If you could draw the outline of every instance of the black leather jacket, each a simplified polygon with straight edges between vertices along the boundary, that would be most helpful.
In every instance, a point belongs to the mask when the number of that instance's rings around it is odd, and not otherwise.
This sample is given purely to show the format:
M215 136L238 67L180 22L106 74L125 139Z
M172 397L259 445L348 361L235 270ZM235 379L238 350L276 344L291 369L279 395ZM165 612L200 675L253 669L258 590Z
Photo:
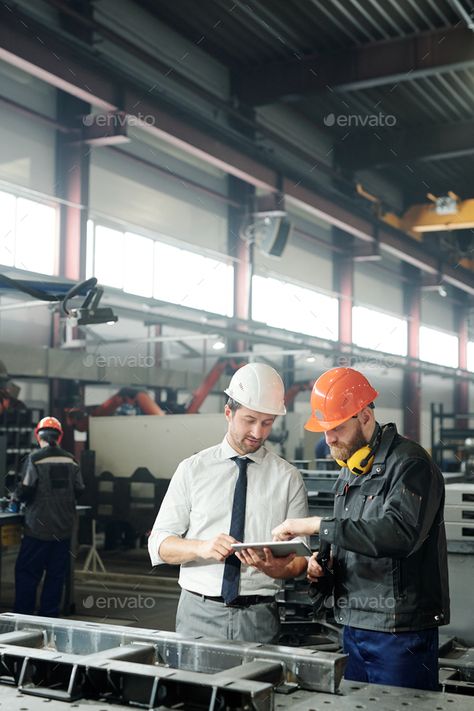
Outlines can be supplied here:
M356 476L344 467L335 485L334 517L321 520L320 541L333 543L335 591L335 617L338 622L358 628L391 632L420 630L449 623L449 599L446 537L444 523L444 482L441 472L422 446L399 435L394 424L384 425L382 436L371 471L367 475Z
M57 446L49 446L31 453L27 460L21 482L17 490L17 497L22 501L26 501L25 520L25 535L47 541L67 539L71 537L75 520L76 499L84 489L84 485L79 467L73 456L68 452Z

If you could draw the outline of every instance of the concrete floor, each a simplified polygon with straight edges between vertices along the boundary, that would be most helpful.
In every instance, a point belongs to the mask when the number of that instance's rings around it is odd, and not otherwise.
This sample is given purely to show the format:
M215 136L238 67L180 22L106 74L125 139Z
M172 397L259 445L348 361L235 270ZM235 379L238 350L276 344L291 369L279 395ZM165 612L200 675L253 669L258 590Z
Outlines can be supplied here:
M99 552L108 573L95 575L81 572L87 551L84 547L79 553L76 564L74 599L75 612L67 617L102 623L128 625L145 628L174 631L176 610L180 589L177 582L178 567L163 566L156 571L152 570L146 549L105 552ZM0 595L0 612L12 611L14 596L14 566L18 548L3 550Z

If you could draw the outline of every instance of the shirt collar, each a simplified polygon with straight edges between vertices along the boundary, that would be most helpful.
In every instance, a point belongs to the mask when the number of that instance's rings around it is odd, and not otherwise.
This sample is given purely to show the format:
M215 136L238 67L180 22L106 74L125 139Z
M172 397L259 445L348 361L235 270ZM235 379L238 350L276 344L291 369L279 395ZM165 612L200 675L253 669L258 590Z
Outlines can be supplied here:
M237 456L243 456L234 450L227 440L227 436L225 435L221 445L221 449L223 458L231 458ZM249 459L255 463L260 464L263 460L266 455L267 451L263 444L256 452L250 453L246 455Z

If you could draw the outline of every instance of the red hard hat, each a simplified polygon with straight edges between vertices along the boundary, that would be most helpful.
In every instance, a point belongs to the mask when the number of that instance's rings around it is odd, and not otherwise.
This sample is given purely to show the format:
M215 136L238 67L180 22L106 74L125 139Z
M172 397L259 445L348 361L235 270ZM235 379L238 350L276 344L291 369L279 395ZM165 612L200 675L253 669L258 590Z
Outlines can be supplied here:
M351 368L336 367L327 371L320 376L314 384L311 395L311 416L305 425L305 429L316 432L323 432L334 428L348 420L372 402L379 394L370 384L363 374Z
M56 418L51 416L48 416L41 419L38 423L35 429L35 436L38 442L39 440L39 432L45 430L51 430L59 432L58 443L60 443L63 436L63 431L61 423Z

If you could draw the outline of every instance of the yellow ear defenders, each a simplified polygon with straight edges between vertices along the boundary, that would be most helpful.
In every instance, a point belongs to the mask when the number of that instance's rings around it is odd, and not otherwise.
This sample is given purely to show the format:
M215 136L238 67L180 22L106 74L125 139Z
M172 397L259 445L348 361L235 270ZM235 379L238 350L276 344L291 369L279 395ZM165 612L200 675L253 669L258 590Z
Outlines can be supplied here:
M360 476L369 473L372 467L375 456L375 453L379 445L381 437L381 428L377 425L370 442L366 445L355 452L347 461L337 460L335 461L342 467L347 467L353 475Z
M346 462L342 460L335 460L342 467L347 467L353 474L358 476L366 474L371 470L375 455L370 446L366 444L365 446L356 451Z

